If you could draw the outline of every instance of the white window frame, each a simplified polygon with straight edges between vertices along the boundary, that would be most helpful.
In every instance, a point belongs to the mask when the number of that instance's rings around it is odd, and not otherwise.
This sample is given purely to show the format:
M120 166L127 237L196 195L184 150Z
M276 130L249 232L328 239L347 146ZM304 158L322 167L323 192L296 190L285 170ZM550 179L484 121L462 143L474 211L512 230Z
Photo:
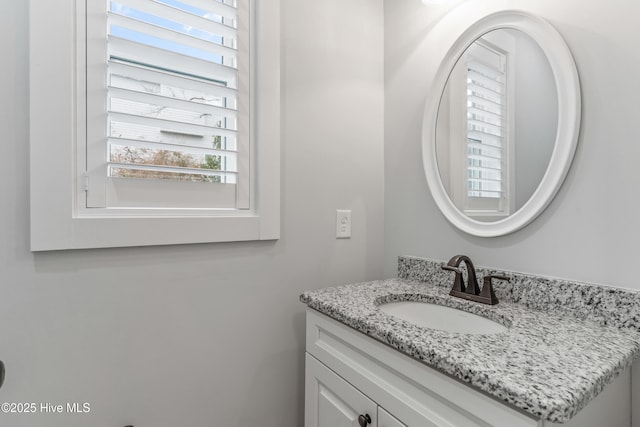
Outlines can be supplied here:
M85 212L83 166L77 157L86 143L84 125L87 121L85 104L85 68L80 40L84 37L83 0L57 0L53 2L30 0L30 151L31 251L178 244L279 239L280 230L280 23L279 0L251 0L252 16L252 105L251 138L254 149L251 153L252 172L251 207L245 210L158 209L109 210Z

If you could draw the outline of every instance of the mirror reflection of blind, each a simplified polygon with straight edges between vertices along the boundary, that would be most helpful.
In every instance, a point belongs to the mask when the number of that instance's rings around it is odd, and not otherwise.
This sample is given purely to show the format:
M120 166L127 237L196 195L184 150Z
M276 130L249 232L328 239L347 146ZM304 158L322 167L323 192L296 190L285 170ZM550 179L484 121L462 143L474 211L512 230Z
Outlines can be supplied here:
M505 71L506 60L505 55L479 43L474 43L468 52L467 59L467 187L468 197L498 199L504 198L505 189L505 175L504 160L506 113L505 109L506 79Z
M237 34L237 11L233 0L210 1L194 0L111 0L109 9L108 62L109 95L108 162L109 176L124 178L166 179L182 181L236 183L237 179Z

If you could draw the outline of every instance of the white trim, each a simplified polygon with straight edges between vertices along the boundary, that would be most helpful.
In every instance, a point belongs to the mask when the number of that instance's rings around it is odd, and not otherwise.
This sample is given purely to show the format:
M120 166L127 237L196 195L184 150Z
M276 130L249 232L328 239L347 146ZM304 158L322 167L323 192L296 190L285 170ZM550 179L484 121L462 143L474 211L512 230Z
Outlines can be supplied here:
M640 397L640 360L636 359L631 368L631 402L638 402ZM640 405L632 404L632 417L631 415L632 423L632 427L640 427Z
M280 106L280 0L269 0L264 2L256 1L254 6L256 11L254 15L258 21L254 27L256 54L254 58L260 65L258 72L254 74L256 79L255 83L259 90L254 102L256 112L255 135L252 139L256 146L252 151L255 155L257 179L256 184L256 196L255 205L260 214L260 223L259 240L279 239L280 229ZM269 50L264 49L268 46Z
M581 100L578 74L571 52L559 32L542 18L520 11L503 10L497 5L468 1L445 15L432 29L426 42L431 53L430 65L425 71L424 76L432 81L431 91L427 97L424 116L422 142L424 167L428 185L436 203L446 218L459 229L470 234L483 237L499 236L514 232L527 225L545 209L559 190L570 167L578 140L581 110ZM502 28L521 30L537 42L547 57L556 83L559 107L558 128L554 149L546 172L539 186L523 207L508 217L494 222L481 222L465 216L451 201L444 187L438 172L435 143L436 121L441 94L448 78L458 59L470 44L487 32Z
M32 251L238 241L279 239L280 226L280 37L279 0L270 0L262 7L262 0L254 0L256 8L255 35L258 66L255 78L259 86L255 98L255 110L259 118L254 126L258 153L255 158L257 181L252 210L232 215L227 210L209 216L198 210L166 210L162 216L149 216L157 212L141 210L126 216L112 217L106 214L94 217L79 217L75 198L84 193L84 179L78 179L76 154L81 160L84 153L82 147L86 137L83 99L85 90L83 63L84 45L77 41L83 39L84 29L81 25L83 14L83 0L62 0L47 2L30 0L29 46L30 64L30 87L31 247Z

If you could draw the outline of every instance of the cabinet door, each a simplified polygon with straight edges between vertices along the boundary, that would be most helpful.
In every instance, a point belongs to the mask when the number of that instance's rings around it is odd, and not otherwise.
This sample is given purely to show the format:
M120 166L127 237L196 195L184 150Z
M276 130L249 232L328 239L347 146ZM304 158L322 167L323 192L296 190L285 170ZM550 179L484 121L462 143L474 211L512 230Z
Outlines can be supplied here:
M312 356L306 353L305 404L305 427L360 427L358 419L360 415L371 418L371 424L367 424L367 427L377 427L377 405L372 401Z
M406 426L382 408L378 406L378 427L406 427Z

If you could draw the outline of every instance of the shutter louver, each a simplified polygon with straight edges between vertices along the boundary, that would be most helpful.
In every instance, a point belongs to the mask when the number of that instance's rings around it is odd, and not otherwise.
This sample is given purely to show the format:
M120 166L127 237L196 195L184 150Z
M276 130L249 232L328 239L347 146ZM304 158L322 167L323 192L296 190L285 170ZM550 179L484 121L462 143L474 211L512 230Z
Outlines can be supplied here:
M505 123L505 96L506 82L503 58L496 53L486 49L484 54L489 60L469 54L467 58L467 187L468 197L498 199L503 198L505 192L504 183L505 177L503 165L504 153Z
M108 176L118 178L166 179L179 181L200 182L238 183L238 97L237 12L234 5L214 0L119 0L110 2L108 17L107 110Z

